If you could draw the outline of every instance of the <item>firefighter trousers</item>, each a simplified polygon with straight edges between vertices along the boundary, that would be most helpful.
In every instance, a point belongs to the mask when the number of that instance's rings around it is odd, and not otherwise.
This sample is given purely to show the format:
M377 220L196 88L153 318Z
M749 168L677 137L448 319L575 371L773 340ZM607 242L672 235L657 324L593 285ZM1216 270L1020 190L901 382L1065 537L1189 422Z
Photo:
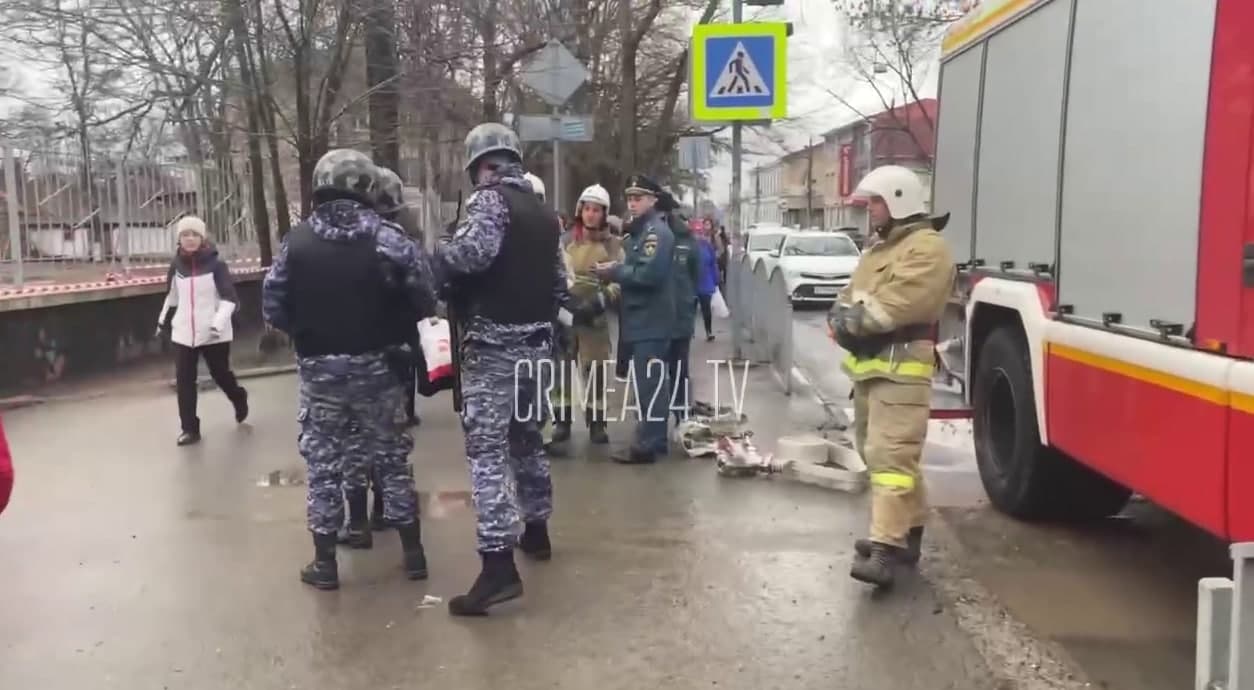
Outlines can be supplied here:
M870 539L875 542L901 547L906 546L906 536L910 528L923 525L927 514L926 491L920 463L929 420L931 388L927 382L905 384L882 378L872 378L854 383L855 438L858 451L868 466L872 493Z

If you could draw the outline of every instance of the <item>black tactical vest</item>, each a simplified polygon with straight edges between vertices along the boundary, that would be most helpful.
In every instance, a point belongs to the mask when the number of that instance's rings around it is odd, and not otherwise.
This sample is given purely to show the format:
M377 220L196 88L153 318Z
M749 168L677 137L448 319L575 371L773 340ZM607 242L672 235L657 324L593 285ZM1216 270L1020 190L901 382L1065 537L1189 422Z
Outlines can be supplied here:
M553 294L559 238L559 221L555 213L535 195L504 185L489 188L503 194L509 209L509 225L505 230L499 253L486 271L468 278L465 282L471 312L501 324L550 323L558 310Z
M298 355L302 357L339 354L352 355L380 350L398 341L395 289L389 289L383 275L383 259L377 255L375 238L365 237L351 241L330 241L318 237L307 224L303 223L292 229L287 239L287 266L290 284L288 297L292 318L292 338Z

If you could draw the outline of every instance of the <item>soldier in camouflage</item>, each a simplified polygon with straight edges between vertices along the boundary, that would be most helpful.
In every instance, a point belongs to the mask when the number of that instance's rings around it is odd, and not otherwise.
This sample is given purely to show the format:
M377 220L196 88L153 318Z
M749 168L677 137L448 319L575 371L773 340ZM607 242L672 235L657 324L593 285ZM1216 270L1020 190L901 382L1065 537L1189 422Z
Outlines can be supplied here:
M369 547L371 539L367 515L367 472L373 463L383 495L383 518L398 530L403 550L403 569L409 579L426 579L427 567L417 515L417 497L408 456L414 443L405 426L400 368L410 356L405 337L411 314L430 315L435 307L429 266L425 254L391 225L383 223L373 207L378 173L369 158L353 150L328 151L316 164L313 177L315 207L311 215L288 234L263 283L263 314L270 325L291 335L297 353L300 389L298 446L308 468L307 519L314 543L315 558L299 573L303 582L320 589L337 589L336 534L344 519L343 491L348 496L350 545Z
M433 256L438 276L449 283L448 294L463 322L460 358L463 408L461 414L477 519L477 542L483 569L467 593L453 598L448 605L452 615L485 615L490 606L522 596L523 587L513 559L515 546L534 559L547 560L552 555L547 523L552 511L552 483L539 425L541 403L537 382L538 363L551 355L554 319L568 299L566 277L558 247L557 218L536 195L524 175L517 135L501 123L482 123L466 137L466 168L476 189L468 201L466 218L439 242Z

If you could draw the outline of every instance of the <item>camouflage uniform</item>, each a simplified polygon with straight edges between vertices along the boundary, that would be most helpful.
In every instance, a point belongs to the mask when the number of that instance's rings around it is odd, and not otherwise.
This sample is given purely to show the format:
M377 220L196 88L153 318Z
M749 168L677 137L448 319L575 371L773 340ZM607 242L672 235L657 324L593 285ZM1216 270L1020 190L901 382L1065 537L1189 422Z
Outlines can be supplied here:
M461 344L462 420L477 518L477 536L479 552L501 552L515 547L522 522L547 521L552 512L552 487L549 465L538 423L540 416L538 382L529 372L539 373L538 363L553 355L553 323L502 324L474 314L466 322ZM486 271L498 254L509 222L509 208L503 195L490 187L505 185L530 192L532 187L524 180L521 165L504 165L495 177L482 181L468 201L466 217L452 237L443 238L433 257L435 267L442 280ZM554 256L558 274L554 285L555 307L566 302L566 276L560 253Z
M413 524L417 515L417 502L409 456L414 443L405 426L403 386L389 359L410 358L409 346L396 346L389 352L382 351L353 355L323 355L299 358L301 428L298 443L309 470L307 509L309 530L321 534L333 534L343 522L343 500L339 489L366 489L371 461L375 463L384 494L384 519L391 525ZM434 301L430 280L431 274L425 252L393 226L382 222L374 211L352 200L338 200L319 206L307 221L314 233L323 238L344 240L373 234L382 265L402 268L402 283L397 285L418 305L431 305ZM280 330L288 329L286 247L284 243L263 283L263 312L268 322ZM399 277L390 273L389 281Z
M371 206L376 200L378 171L369 158L356 151L340 149L327 152L314 167L314 200L317 205L310 217L288 234L263 283L262 308L267 322L292 336L297 349L300 380L299 447L308 469L307 522L313 537L314 559L299 572L302 582L320 589L338 589L337 532L343 520L345 493L349 500L351 545L369 549L371 534L365 511L367 478L372 466L383 492L383 513L398 528L407 578L424 580L428 574L417 511L417 499L407 455L413 446L403 421L400 365L410 356L403 332L412 310L423 317L435 311L430 267L421 248L383 221Z

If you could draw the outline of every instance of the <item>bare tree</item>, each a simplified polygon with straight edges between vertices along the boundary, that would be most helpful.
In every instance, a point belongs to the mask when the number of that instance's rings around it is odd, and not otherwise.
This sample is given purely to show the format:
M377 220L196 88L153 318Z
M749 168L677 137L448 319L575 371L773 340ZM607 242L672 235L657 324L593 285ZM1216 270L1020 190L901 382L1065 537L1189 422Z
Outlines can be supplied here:
M921 102L920 92L933 67L945 32L951 24L962 16L965 3L956 0L836 0L837 6L844 16L849 30L845 50L845 62L856 83L874 93L883 112L868 113L854 105L850 98L829 88L824 88L830 95L865 121L879 136L906 138L911 141L920 160L931 161L931 149L921 137L919 123L927 133L935 133L934 116L927 108L901 106Z

